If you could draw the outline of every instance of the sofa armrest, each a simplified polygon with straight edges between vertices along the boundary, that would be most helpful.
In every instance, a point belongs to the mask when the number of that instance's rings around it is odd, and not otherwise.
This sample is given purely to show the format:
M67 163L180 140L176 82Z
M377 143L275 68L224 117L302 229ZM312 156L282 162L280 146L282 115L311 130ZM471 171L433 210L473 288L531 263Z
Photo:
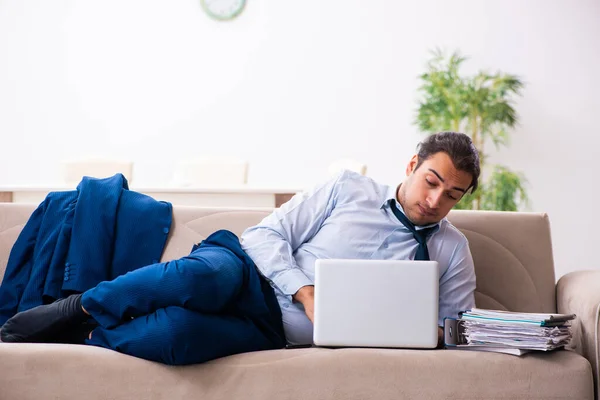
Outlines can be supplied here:
M575 322L573 344L572 349L587 358L592 367L596 389L596 396L600 397L600 299L600 270L592 270L588 271L577 271L562 276L557 283L557 309L559 313L573 313L577 315Z

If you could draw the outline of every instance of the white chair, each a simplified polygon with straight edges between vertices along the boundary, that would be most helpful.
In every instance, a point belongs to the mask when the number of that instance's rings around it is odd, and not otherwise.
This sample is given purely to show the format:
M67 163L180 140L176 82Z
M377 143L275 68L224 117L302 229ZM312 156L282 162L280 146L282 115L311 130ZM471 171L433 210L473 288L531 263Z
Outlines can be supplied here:
M218 186L235 185L242 185L247 183L248 167L248 162L243 160L225 159L216 159L200 158L200 159L180 161L176 164L172 179L172 185L178 187Z
M351 159L339 159L329 165L328 172L331 176L338 174L342 170L348 170L356 172L362 175L366 175L367 165Z
M112 160L91 159L87 160L67 161L63 162L63 181L68 185L77 185L85 175L96 178L107 178L119 173L123 174L130 185L132 176L133 162Z

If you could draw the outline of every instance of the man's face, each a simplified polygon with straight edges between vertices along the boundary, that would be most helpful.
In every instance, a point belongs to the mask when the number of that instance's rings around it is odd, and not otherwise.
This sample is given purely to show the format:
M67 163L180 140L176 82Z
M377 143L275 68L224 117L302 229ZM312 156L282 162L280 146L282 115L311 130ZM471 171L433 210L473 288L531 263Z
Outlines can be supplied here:
M398 200L402 206L407 217L416 225L426 225L438 222L446 216L452 208L461 198L471 184L472 178L471 174L456 169L450 157L445 152L438 152L425 161L415 170L418 160L418 155L413 156L406 169L407 179L403 182L398 191Z

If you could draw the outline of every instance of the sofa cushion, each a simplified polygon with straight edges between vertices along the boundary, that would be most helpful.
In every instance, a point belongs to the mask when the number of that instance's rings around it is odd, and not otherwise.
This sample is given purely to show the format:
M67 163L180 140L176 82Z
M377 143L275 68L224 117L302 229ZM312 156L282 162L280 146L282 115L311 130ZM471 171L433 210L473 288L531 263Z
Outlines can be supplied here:
M590 365L586 359L570 351L530 354L520 357L495 353L441 350L339 349L318 349L277 350L236 355L193 366L173 367L147 361L104 349L88 346L45 344L16 344L0 343L0 359L3 365L0 375L1 399L36 400L46 398L125 399L172 399L183 398L206 399L319 399L388 399L411 398L428 399L451 398L457 399L482 398L507 399L523 398L532 399L594 399Z

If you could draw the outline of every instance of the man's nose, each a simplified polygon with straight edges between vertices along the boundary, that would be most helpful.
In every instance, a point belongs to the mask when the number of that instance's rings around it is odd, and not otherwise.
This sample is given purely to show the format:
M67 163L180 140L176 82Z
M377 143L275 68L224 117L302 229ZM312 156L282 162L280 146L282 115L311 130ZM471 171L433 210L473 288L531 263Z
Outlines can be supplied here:
M442 193L440 192L433 192L432 194L431 192L427 199L428 207L432 209L434 209L438 208L441 199Z

